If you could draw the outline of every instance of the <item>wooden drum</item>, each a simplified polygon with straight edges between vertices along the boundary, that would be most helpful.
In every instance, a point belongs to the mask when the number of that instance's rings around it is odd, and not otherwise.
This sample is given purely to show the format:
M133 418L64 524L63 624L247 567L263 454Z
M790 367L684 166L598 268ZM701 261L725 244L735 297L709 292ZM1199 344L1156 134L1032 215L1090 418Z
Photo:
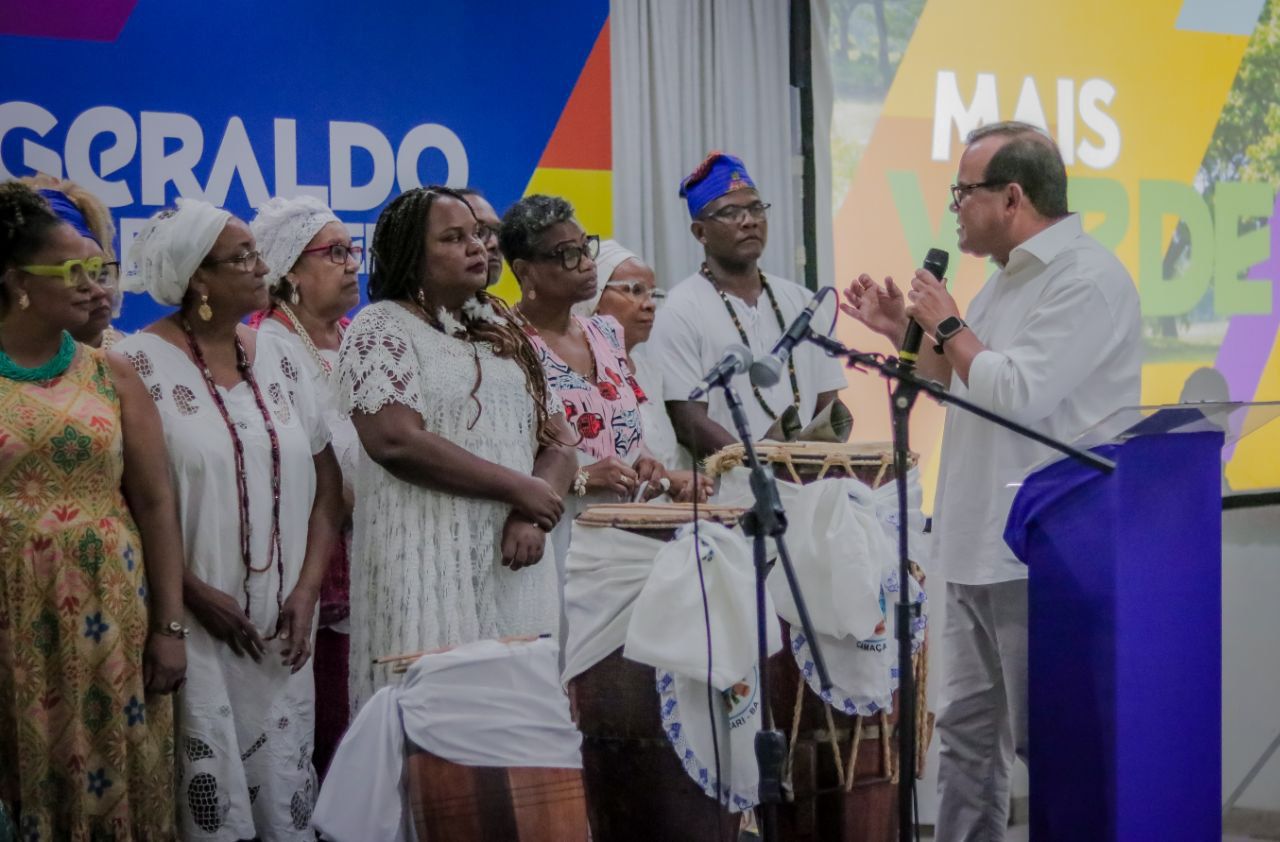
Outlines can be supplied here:
M662 729L654 667L626 660L619 649L569 682L570 698L582 736L583 774L593 842L711 841L737 842L740 816L732 814L707 795L687 775ZM578 527L618 528L664 541L672 540L677 529L693 520L692 504L620 504L590 507L575 520ZM731 525L737 522L744 509L700 504L698 518Z
M586 842L588 838L582 774L578 769L473 767L458 765L413 746L406 761L412 814L419 842Z
M788 766L791 794L778 811L780 836L790 842L872 842L897 838L897 781L901 763L897 757L895 731L897 713L853 717L831 708L806 686L791 652L789 625L783 621L784 649L770 658L768 669L770 700L776 726L785 732L789 743ZM890 443L761 442L755 445L759 458L772 466L779 479L804 484L828 478L855 478L876 489L897 477ZM915 658L918 737L917 774L923 767L923 756L929 742L931 719L926 715L925 686L927 646ZM731 444L707 460L707 473L715 477L745 463L744 447ZM923 584L923 572L913 565L913 575ZM915 466L918 455L911 454L909 464Z

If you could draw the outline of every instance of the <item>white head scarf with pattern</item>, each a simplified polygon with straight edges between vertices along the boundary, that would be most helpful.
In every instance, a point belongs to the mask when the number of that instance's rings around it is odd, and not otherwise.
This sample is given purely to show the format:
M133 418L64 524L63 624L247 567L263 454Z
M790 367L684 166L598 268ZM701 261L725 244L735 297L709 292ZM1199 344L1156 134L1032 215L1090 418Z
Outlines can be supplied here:
M129 266L121 288L130 292L145 292L159 303L175 307L181 303L193 274L207 256L233 214L201 200L178 198L174 209L165 209L150 217L129 247Z
M340 221L329 207L316 198L304 195L293 198L276 197L269 200L260 207L250 226L269 271L265 277L266 284L274 287L296 263L302 252L319 231L328 223Z

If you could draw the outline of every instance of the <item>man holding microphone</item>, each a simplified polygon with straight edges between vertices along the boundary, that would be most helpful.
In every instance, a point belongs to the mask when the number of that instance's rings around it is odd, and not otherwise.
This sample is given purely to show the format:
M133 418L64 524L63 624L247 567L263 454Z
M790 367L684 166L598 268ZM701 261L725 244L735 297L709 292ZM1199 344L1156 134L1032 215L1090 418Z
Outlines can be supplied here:
M1057 145L1039 129L1025 123L1005 122L980 127L968 137L952 192L960 250L994 260L998 268L974 299L964 318L941 279L918 269L905 296L889 277L882 286L863 273L844 292L843 311L901 346L910 319L926 333L917 364L919 375L948 385L952 393L1055 438L1069 441L1120 407L1138 403L1142 349L1138 293L1127 270L1104 246L1083 231L1080 217L1067 210L1067 175ZM1027 747L1027 571L1001 539L1014 492L1009 487L1052 450L966 412L947 409L933 526L938 572L946 582L946 625L943 636L948 669L937 727L941 738L937 842L1003 839L1008 817L1010 771L1015 753L1025 759Z

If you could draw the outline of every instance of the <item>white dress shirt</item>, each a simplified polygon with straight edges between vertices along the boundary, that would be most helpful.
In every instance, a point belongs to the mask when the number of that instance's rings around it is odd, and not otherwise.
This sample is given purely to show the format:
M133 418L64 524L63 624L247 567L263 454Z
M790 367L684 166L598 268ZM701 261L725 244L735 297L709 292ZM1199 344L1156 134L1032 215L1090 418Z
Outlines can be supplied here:
M663 401L687 401L691 392L710 369L720 361L729 345L743 344L743 338L727 312L721 296L706 278L697 272L671 289L663 307L658 311L647 351L662 379ZM730 293L726 296L738 317L754 360L767 355L785 330L811 300L813 293L794 283L766 273L767 282L776 297L784 326L780 327L767 295L762 291L754 307ZM795 348L794 357L800 396L799 415L802 426L812 419L818 394L843 389L847 383L841 362L828 357L812 343L803 343ZM731 379L746 411L753 438L759 438L774 422L754 395L746 372ZM759 390L773 413L780 413L794 401L788 367L784 365L778 384ZM722 390L714 389L707 400L709 417L736 437L737 433ZM829 295L812 320L813 329L826 333L833 324L836 295Z
M987 348L972 360L968 387L953 374L950 392L1059 440L1069 441L1117 409L1139 403L1142 341L1138 292L1127 270L1112 253L1083 231L1079 216L1072 214L1012 249L1008 265L990 278L970 306L965 321ZM946 581L976 586L1027 577L1026 566L1017 560L1002 538L1015 489L1009 485L1055 451L962 410L947 408L934 522L935 554Z

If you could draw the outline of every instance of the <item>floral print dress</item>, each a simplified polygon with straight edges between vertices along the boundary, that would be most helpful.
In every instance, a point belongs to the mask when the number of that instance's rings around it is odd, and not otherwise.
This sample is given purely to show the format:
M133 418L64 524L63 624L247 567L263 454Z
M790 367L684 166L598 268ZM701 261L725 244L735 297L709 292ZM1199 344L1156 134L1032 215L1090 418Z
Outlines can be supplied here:
M550 389L562 400L569 425L582 437L576 447L594 462L614 455L630 464L639 455L642 438L639 405L647 399L628 367L622 327L612 316L575 317L586 335L594 361L595 377L591 378L574 371L530 327L527 332L538 354Z
M81 346L66 373L46 383L23 383L0 377L0 803L15 820L22 840L154 840L174 838L172 705L167 698L144 696L142 660L148 625L145 578L139 533L122 496L123 445L120 406L104 352Z

